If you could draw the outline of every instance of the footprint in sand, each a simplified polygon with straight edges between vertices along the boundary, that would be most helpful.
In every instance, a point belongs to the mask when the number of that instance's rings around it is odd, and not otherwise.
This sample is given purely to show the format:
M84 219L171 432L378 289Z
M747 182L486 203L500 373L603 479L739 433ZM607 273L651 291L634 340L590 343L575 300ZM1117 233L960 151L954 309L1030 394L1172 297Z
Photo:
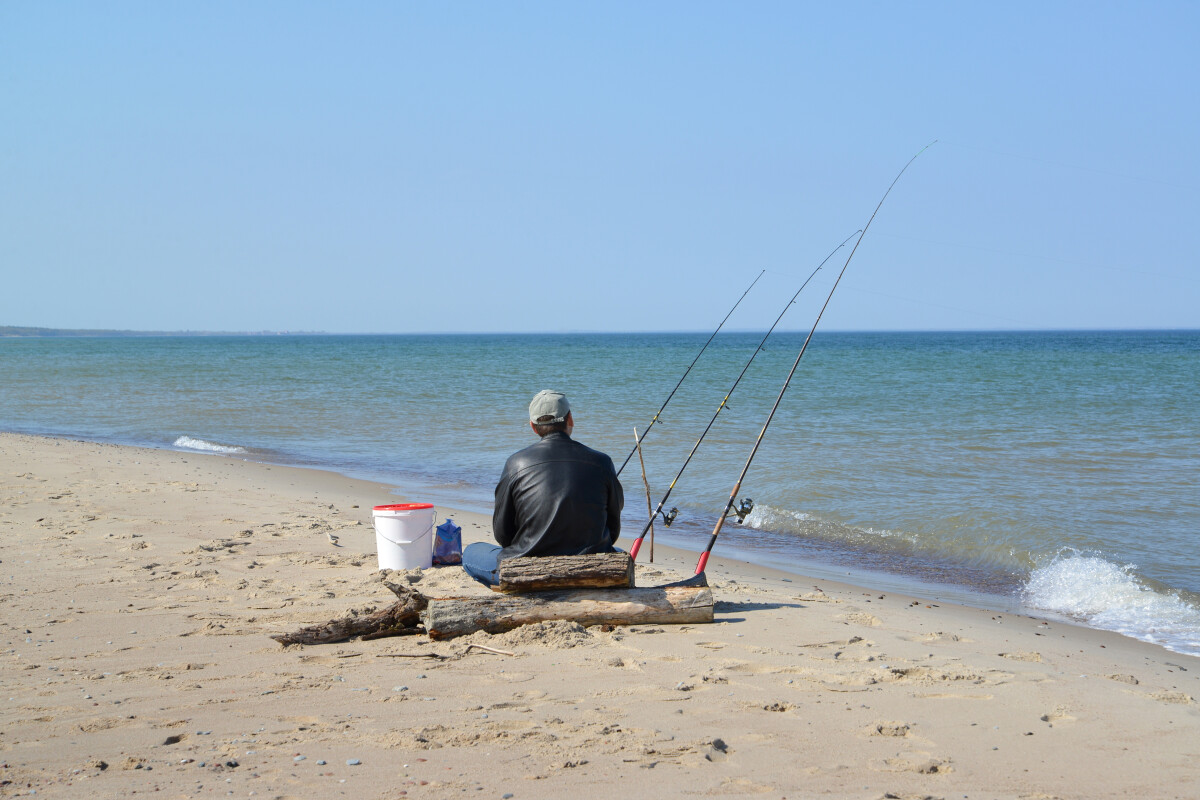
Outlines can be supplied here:
M909 723L890 721L883 721L875 723L868 728L867 733L871 736L894 737L906 737L909 735L910 727Z
M1034 652L1020 652L1008 653L1007 652L997 654L1004 658L1021 661L1030 662L1042 662L1043 659L1040 653Z
M863 612L854 612L838 617L843 622L873 627L878 627L882 625L882 621L877 617L871 614Z
M760 662L732 661L726 661L722 668L731 672L754 674L802 674L810 671L805 668L793 665L787 666L777 666Z
M762 710L772 712L786 712L791 710L796 707L792 704L785 701L778 701L766 704L761 706Z
M78 725L79 730L85 733L93 733L118 727L130 724L130 720L126 718L111 717L92 720Z
M1191 696L1179 691L1164 691L1150 694L1149 697L1160 702L1171 704L1176 704L1189 705L1195 702Z
M1076 721L1076 717L1070 714L1064 706L1057 706L1054 711L1041 715L1040 720L1047 723L1052 727L1057 723L1066 723Z
M968 638L962 637L956 634L938 631L930 633L911 641L919 641L927 643L948 642L955 642L970 643L974 641Z
M954 771L947 760L932 758L916 758L912 759L900 757L886 759L884 763L891 769L909 771L927 775L948 773Z
M831 597L818 588L814 588L814 591L804 594L796 595L795 599L802 602L813 603L824 602L836 604L840 604L842 600Z
M1003 680L1012 676L1004 674L992 677L986 676L966 667L952 667L940 669L921 667L893 667L888 670L887 677L898 682L910 682L926 685L936 684L944 682L960 682L976 684L983 684L996 683L998 679Z
M606 662L608 666L618 668L635 670L640 672L642 669L638 663L631 659L626 659L619 657L614 657Z
M761 794L774 793L778 792L778 787L771 785L758 783L744 778L728 779L721 784L720 788L722 795L749 794Z

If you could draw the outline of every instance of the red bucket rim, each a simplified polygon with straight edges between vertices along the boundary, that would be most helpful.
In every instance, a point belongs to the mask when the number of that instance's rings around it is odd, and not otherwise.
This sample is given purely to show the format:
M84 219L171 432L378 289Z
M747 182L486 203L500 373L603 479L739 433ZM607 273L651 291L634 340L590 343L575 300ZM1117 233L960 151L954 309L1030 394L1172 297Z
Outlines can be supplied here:
M373 511L404 511L428 509L434 508L434 504L424 503L402 503L398 504L394 504L378 505L373 507Z

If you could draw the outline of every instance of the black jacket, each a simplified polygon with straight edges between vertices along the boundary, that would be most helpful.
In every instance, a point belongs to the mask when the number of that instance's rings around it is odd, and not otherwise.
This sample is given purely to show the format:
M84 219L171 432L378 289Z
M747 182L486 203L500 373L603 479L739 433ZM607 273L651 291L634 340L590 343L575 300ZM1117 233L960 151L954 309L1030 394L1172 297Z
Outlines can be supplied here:
M572 555L611 552L620 532L620 515L623 505L623 491L610 457L574 441L565 433L555 432L509 457L495 492L493 527L495 538L502 548L500 559L522 556Z

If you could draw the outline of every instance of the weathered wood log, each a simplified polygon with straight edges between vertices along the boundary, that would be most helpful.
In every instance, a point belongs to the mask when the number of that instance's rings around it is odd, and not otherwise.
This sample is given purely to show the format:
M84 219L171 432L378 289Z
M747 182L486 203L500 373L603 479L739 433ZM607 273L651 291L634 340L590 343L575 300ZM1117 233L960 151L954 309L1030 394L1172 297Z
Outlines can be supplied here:
M499 587L502 592L509 593L540 592L567 589L604 588L632 588L634 584L634 563L627 553L615 552L598 554L562 556L522 557L502 560L499 565Z
M483 598L431 598L424 615L425 628L432 639L448 639L482 630L497 634L534 622L557 620L575 621L583 625L606 624L612 625L707 623L713 622L713 598L703 573L687 580L661 587L564 591L527 596L506 595Z
M365 639L376 639L391 636L410 635L423 632L419 626L421 613L427 606L426 597L409 588L403 593L394 589L401 599L379 611L364 615L350 614L320 625L308 626L292 632L270 636L280 644L323 644L343 641L360 635Z

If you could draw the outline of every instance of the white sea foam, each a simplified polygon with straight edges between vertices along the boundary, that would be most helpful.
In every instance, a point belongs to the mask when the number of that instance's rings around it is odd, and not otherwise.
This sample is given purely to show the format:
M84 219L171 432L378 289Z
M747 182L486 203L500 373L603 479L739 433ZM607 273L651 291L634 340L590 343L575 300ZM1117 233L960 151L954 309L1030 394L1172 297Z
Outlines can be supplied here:
M802 523L811 519L810 515L805 513L786 509L775 508L764 504L757 504L743 522L746 526L761 530L783 530L796 533L800 528Z
M180 448L205 452L221 453L226 454L241 454L246 452L245 448L237 446L230 446L218 444L195 438L184 435L179 437L173 442L173 446Z
M915 542L915 538L902 532L886 529L862 528L824 521L803 512L761 504L757 504L742 524L749 528L806 536L814 536L829 540L851 543L877 542L883 539L898 539L911 544Z
M1069 550L1061 553L1049 563L1034 569L1024 589L1023 600L1030 608L1054 612L1083 622L1092 627L1114 631L1130 637L1158 644L1180 653L1200 655L1200 608L1173 594L1156 591L1136 577L1133 565L1119 566L1101 557Z

